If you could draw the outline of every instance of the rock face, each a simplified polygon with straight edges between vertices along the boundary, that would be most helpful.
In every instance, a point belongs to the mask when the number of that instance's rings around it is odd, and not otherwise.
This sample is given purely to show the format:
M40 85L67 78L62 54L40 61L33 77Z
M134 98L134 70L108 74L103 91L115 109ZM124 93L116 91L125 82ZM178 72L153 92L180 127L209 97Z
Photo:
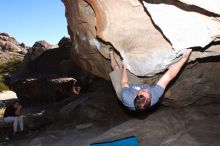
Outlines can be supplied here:
M145 2L144 1L144 5L147 9L156 25L161 29L164 35L168 38L171 43L173 48L177 51L183 50L184 48L197 47L204 47L213 41L219 41L220 31L220 22L219 17L213 17L204 15L199 13L193 12L192 11L188 12L179 8L174 5L158 4L152 4ZM218 51L220 52L219 48Z
M146 118L141 120L135 119L130 120L119 125L105 132L104 134L93 140L94 143L110 141L114 141L114 140L132 136L135 135L138 140L140 146L148 146L146 145L156 146L160 145L163 146L180 145L178 146L187 145L195 146L200 145L210 145L209 142L216 146L220 144L220 142L217 137L220 135L220 127L218 123L220 122L219 114L218 112L220 111L219 104L215 105L197 106L184 109L172 109L172 110L164 108L158 112L155 112Z
M10 60L11 59L17 58L18 59L23 59L24 56L27 52L28 47L23 44L23 43L20 44L16 41L17 40L6 33L0 33L0 62L3 63L1 62L6 62Z
M2 101L12 99L17 99L17 96L15 92L11 91L2 91L4 92L0 92L0 100Z
M18 52L16 53L24 51L26 52L26 47L23 43L19 44L16 40L16 39L10 36L6 33L0 33L0 51L1 51Z
M110 66L109 61L105 60L102 56L108 58L108 47L113 46L118 52L117 60L121 60L119 56L126 62L129 70L137 76L151 76L161 72L176 61L186 48L193 47L196 51L192 53L191 60L211 56L219 55L220 53L219 37L220 33L220 24L218 12L219 5L213 1L208 1L209 5L204 5L208 2L184 1L181 3L177 1L168 0L164 1L159 1L147 0L142 3L137 0L125 0L121 1L113 0L107 0L103 1L97 0L76 0L72 1L68 0L63 0L66 7L66 15L68 23L69 33L74 43L72 49L73 60L89 71L97 75L108 79L108 74L110 70ZM193 6L186 5L184 2L192 4ZM197 50L204 51L201 53ZM212 45L214 41L215 46Z
M72 43L70 39L71 38L65 37L64 37L59 41L58 46L60 47L67 48L71 48Z
M206 10L214 13L220 15L220 9L219 11L220 2L217 0L212 0L208 1L204 0L196 1L198 0L178 0L180 1L187 4L197 6L202 8Z
M94 76L82 70L73 63L70 59L70 50L71 42L69 38L63 38L56 47L55 45L51 45L44 41L36 42L34 46L29 50L24 59L22 71L18 71L12 78L10 83L11 87L17 94L19 98L23 101L27 103L50 103L62 100L76 94L74 91L75 86L81 86L81 91L85 91L90 82L92 82Z
M76 82L76 80L72 78L54 78L54 79L50 77L40 77L36 78L28 78L21 80L23 79L18 80L13 83L13 90L15 90L18 96L23 102L28 103L50 103L61 100L67 97L74 95L73 88Z
M115 0L107 0L103 1L99 0L63 0L66 10L66 16L68 23L68 28L72 41L71 55L74 62L86 70L105 79L110 79L108 74L111 70L110 61L103 58L109 58L109 49L112 45L117 53L116 58L120 65L122 58L127 65L129 71L141 78L141 81L153 84L160 78L160 73L164 71L172 64L178 60L186 48L193 48L193 52L189 61L200 61L200 58L206 58L210 56L220 56L220 45L219 41L220 31L220 27L219 2L213 1L195 1L181 0L177 1L169 0L147 0L143 1L133 0L125 0L121 1ZM185 106L191 104L196 101L201 97L207 96L211 94L215 97L220 94L216 88L218 88L218 82L219 78L217 74L219 63L219 57L215 57L214 62L212 58L206 59L207 63L198 64L194 62L190 65L194 67L185 70L165 94L165 98L162 102L165 104L175 106ZM210 67L209 72L206 69Z
M218 74L220 70L220 57L216 57L215 59L209 60L210 62L202 62L196 65L191 64L191 66L189 65L179 76L176 81L173 82L170 86L169 90L165 93L162 103L169 106L179 107L183 106L187 106L196 102L202 98L206 98L206 99L214 102L215 100L219 98L220 92L220 86L219 82L220 78ZM218 61L215 63L211 62L212 61Z
M65 47L61 47L57 48L49 49L44 50L44 52L36 58L33 61L31 57L33 55L28 53L27 58L29 58L28 63L28 71L33 74L54 74L62 74L65 63L69 63L68 62L70 51L70 49ZM43 50L42 48L41 50Z
M50 44L49 43L43 40L44 41L39 41L35 42L35 43L28 51L29 56L28 56L31 61L37 58L38 57L44 52L49 49L57 48L59 46Z

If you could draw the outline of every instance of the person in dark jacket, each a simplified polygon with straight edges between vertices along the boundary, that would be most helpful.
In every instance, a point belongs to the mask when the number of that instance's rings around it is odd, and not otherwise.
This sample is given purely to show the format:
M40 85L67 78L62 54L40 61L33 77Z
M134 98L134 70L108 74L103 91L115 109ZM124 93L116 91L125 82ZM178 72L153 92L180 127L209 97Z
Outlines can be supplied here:
M13 127L14 133L17 133L18 128L18 124L19 126L21 131L25 130L24 129L23 122L23 115L22 117L21 112L22 106L19 101L15 101L13 104L7 107L6 108L4 115L4 121L7 123L13 122Z

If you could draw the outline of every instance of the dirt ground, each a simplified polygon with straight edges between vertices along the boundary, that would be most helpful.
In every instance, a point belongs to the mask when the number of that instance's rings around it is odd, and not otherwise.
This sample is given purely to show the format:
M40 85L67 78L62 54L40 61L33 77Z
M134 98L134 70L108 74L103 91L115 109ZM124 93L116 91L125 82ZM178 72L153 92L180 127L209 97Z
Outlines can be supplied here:
M220 146L220 102L209 100L209 102L198 102L192 105L182 108L176 108L166 107L162 105L158 105L150 111L146 113L137 113L129 112L121 106L120 102L118 102L111 85L107 83L103 85L97 86L99 90L90 90L89 92L56 104L46 109L46 114L50 120L49 124L46 121L46 126L42 124L33 130L29 130L28 133L13 137L6 142L1 144L3 146L87 146L94 142L99 142L115 140L131 136L136 136L139 142L140 146L216 146ZM34 119L36 125L43 121ZM32 111L35 108L31 107Z

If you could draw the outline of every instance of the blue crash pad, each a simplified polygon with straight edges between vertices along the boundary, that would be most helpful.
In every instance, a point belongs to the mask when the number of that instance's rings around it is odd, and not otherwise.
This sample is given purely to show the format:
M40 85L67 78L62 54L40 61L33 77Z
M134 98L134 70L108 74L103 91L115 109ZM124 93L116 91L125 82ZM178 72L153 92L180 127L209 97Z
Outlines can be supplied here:
M136 138L136 137L133 136L131 137L126 138L113 141L107 142L102 143L90 144L90 146L139 146L138 142Z

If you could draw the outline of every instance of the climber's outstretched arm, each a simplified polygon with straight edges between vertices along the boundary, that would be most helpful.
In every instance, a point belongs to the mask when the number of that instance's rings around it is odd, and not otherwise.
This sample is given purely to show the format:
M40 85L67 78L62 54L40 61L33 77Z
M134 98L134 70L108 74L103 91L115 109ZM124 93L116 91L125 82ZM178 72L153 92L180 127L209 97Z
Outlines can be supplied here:
M126 66L127 65L123 64L122 69L122 73L121 84L122 88L125 87L129 87L128 83L128 79L126 70Z
M187 61L188 60L190 55L192 51L192 49L187 49L184 53L182 57L182 59L180 59L177 63L173 64L170 68L162 77L158 82L157 84L164 88L165 89L172 79L174 79L179 72L182 67Z

